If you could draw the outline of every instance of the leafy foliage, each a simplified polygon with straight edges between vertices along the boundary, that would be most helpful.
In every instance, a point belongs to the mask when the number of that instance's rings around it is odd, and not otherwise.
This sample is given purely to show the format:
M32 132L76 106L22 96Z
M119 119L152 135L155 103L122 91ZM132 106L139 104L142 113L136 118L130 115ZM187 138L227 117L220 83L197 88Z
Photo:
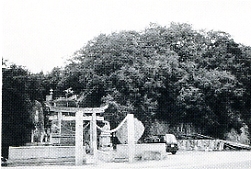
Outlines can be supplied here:
M171 124L186 123L192 123L208 135L221 137L232 128L239 129L244 122L251 128L251 47L236 43L227 32L215 31L194 30L190 24L173 23L168 27L151 23L145 30L140 32L132 31L123 31L110 34L101 34L91 40L74 54L67 66L63 68L54 68L48 75L38 74L31 76L25 72L17 75L11 74L2 76L7 85L3 86L3 90L12 84L20 84L14 87L17 92L24 90L22 96L22 102L45 97L51 88L55 90L57 96L63 95L63 90L71 87L75 92L86 96L79 105L85 107L94 107L104 103L110 104L109 111L113 126L125 117L127 113L132 113L146 125L146 131L153 119L159 119L164 120ZM32 77L33 81L24 83L29 79L24 79L19 82L17 76ZM15 67L15 71L22 71ZM31 88L37 90L26 90ZM11 81L6 80L11 77Z
M31 74L26 70L20 66L12 65L8 68L3 68L2 71L2 132L2 145L3 149L2 155L6 157L8 153L8 149L5 149L9 146L19 146L25 143L30 141L30 133L32 128L34 127L31 118L31 113L32 107L37 99L40 101L44 100L43 95L43 90L42 86L41 81L42 74L34 75Z
M216 31L209 31L209 32L193 30L191 25L187 24L172 23L169 27L163 27L156 24L152 24L142 32L130 31L124 31L107 35L102 34L87 43L88 44L76 52L70 63L63 71L65 74L58 84L68 84L78 91L83 90L91 97L96 93L97 100L102 97L102 101L112 105L112 111L115 111L114 118L121 119L129 112L133 113L146 124L150 123L152 119L159 118L167 121L172 124L187 122L191 122L204 130L204 132L213 136L222 137L224 132L228 131L231 127L238 128L243 122L250 123L250 117L250 47L243 46L234 42L230 35L224 32Z

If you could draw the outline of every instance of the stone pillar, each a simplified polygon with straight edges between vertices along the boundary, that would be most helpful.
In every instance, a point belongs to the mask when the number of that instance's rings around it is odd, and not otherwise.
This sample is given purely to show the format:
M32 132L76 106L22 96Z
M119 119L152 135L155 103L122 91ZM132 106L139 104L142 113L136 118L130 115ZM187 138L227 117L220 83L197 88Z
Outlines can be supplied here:
M90 140L89 144L90 148L90 153L93 154L93 122L91 118L90 125Z
M96 122L97 116L96 118L96 113L93 113L92 116L92 124L93 122L92 129L92 134L93 138L92 139L92 143L93 153L94 163L96 163L97 157L97 135Z
M63 134L61 133L62 119L62 112L58 112L58 129L59 135ZM61 142L61 138L59 138L59 145Z
M76 118L75 135L75 165L82 165L83 163L84 158L85 154L83 146L83 112L79 111L77 111L75 116Z
M135 138L134 123L134 115L132 114L128 114L127 117L127 122L128 138L128 153L129 161L130 163L134 161L135 153Z

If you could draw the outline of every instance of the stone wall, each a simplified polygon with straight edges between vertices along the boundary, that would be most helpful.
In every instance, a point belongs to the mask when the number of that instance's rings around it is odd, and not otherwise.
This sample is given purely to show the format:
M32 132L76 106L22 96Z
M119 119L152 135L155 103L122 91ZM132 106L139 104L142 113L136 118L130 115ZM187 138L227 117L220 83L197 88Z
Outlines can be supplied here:
M53 158L66 158L75 157L75 146L26 146L22 147L10 147L9 150L9 160L21 160L41 158L48 158L46 159ZM85 150L85 147L84 148Z
M174 125L171 125L166 122L157 120L155 120L150 127L150 135L164 135L169 133L177 136L184 135L188 135L200 133L205 133L199 128L194 127L192 123L182 123ZM231 129L228 133L225 134L225 138L223 139L230 141L248 145L250 145L250 135L248 131L248 127L246 124L242 124L244 125L240 128L240 133L238 133L235 129Z
M183 150L190 151L188 150L203 151L208 151L219 150L223 150L224 143L218 140L201 139L197 140L196 139L193 139L189 140L178 140L178 144L179 150Z

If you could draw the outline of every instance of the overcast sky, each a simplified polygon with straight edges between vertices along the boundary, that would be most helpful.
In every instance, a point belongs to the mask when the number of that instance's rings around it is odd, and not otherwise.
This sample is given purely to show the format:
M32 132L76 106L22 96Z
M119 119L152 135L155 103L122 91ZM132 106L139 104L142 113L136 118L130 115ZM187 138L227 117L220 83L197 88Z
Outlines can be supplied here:
M87 1L83 0L3 0L3 34L2 57L19 65L26 66L27 69L35 73L42 71L46 72L51 71L53 67L62 66L68 57L83 46L90 40L102 33L110 33L115 31L128 30L134 30L139 31L143 30L148 26L150 22L157 23L163 26L167 26L172 22L188 23L193 25L194 29L221 30L230 33L236 42L251 46L251 1L231 0L224 1L222 0L211 0L207 1L199 0L195 1L187 0L91 0Z

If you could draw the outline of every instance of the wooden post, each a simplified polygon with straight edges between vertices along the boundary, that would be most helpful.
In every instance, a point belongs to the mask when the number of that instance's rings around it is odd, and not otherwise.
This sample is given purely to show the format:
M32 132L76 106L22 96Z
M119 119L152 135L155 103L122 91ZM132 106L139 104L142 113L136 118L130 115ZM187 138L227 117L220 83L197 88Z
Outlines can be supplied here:
M83 147L83 113L82 111L78 111L77 113L76 111L76 114L75 118L76 116L75 137L75 165L82 165L83 163L85 153Z
M132 114L128 114L127 117L127 128L128 132L127 130L128 134L128 153L129 161L130 163L134 161L135 153L135 138L134 123L134 115Z
M93 153L94 163L96 163L97 157L97 136L96 121L96 113L92 113L92 121L93 125L92 128L93 126L92 130L93 134L92 132L93 138L92 143L93 143L92 147L93 145Z

